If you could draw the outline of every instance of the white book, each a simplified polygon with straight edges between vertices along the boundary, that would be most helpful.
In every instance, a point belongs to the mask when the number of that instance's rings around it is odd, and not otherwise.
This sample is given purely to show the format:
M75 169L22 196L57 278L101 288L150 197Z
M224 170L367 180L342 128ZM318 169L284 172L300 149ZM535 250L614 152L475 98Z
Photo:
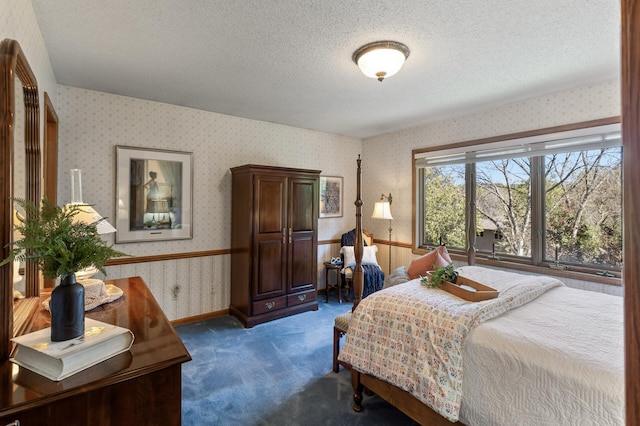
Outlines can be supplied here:
M54 381L59 381L130 349L134 340L134 334L128 329L88 318L85 318L85 333L77 338L60 342L51 341L51 329L47 328L11 339L17 344L15 353L11 361L21 366L44 376Z

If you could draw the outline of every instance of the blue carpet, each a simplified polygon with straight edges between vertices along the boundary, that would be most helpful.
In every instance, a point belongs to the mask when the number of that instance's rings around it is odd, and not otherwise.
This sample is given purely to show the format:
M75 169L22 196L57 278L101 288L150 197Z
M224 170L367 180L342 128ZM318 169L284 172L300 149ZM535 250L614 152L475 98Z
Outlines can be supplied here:
M193 360L182 365L182 424L188 425L417 425L413 421L377 396L364 396L364 412L356 413L352 410L352 390L349 372L341 368L337 375L332 370L333 322L336 316L350 309L351 303L338 304L337 298L326 303L321 297L318 311L307 312L269 322L246 330L233 316L223 316L176 327Z

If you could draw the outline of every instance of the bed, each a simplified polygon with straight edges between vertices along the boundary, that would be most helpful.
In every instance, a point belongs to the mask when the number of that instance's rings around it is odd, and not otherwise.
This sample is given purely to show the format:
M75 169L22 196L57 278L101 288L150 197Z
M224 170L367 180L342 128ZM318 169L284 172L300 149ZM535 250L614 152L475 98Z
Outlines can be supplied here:
M340 361L350 364L354 393L354 410L364 409L362 390L367 388L392 404L421 424L448 425L455 423L470 425L624 425L624 366L623 301L620 297L568 288L554 278L519 274L474 266L466 266L459 269L461 275L498 289L501 295L496 299L475 303L463 301L440 289L431 289L421 284L419 279L409 280L371 295L360 302L357 297L347 337L340 353ZM354 286L357 292L360 286L354 275ZM356 230L361 216L356 212Z

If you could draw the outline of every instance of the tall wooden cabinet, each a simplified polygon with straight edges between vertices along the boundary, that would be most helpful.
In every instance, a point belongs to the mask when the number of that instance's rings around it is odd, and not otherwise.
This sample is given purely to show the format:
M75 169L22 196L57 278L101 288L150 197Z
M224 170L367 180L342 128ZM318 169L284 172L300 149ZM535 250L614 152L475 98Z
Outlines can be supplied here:
M264 322L309 310L317 310L317 232L319 171L254 165L231 168L232 178L231 294L230 313L238 318L248 327Z

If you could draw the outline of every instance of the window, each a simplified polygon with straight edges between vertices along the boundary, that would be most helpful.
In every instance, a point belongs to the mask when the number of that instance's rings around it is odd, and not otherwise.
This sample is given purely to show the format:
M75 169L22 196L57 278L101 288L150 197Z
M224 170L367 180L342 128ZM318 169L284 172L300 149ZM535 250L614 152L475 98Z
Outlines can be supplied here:
M564 263L622 267L622 147L611 148L588 150L562 154L546 155L545 160L545 260Z
M454 166L432 167L424 170L423 176L424 198L422 213L424 225L422 239L426 244L435 245L447 244L447 246L464 249L466 247L465 228L465 165L452 165Z
M491 234L492 244L490 248L482 244L488 238L484 237L481 241L476 240L476 249L482 251L491 250L492 254L498 254L502 253L526 257L531 257L531 166L529 157L499 160L476 162L476 178L474 184L476 188L476 206L477 226Z
M601 275L622 270L622 155L620 125L609 118L607 124L595 126L577 125L567 131L543 131L525 134L518 138L498 138L429 150L414 150L416 168L416 246L423 247L444 244L460 253L468 247L474 246L476 257L583 271L596 269Z

